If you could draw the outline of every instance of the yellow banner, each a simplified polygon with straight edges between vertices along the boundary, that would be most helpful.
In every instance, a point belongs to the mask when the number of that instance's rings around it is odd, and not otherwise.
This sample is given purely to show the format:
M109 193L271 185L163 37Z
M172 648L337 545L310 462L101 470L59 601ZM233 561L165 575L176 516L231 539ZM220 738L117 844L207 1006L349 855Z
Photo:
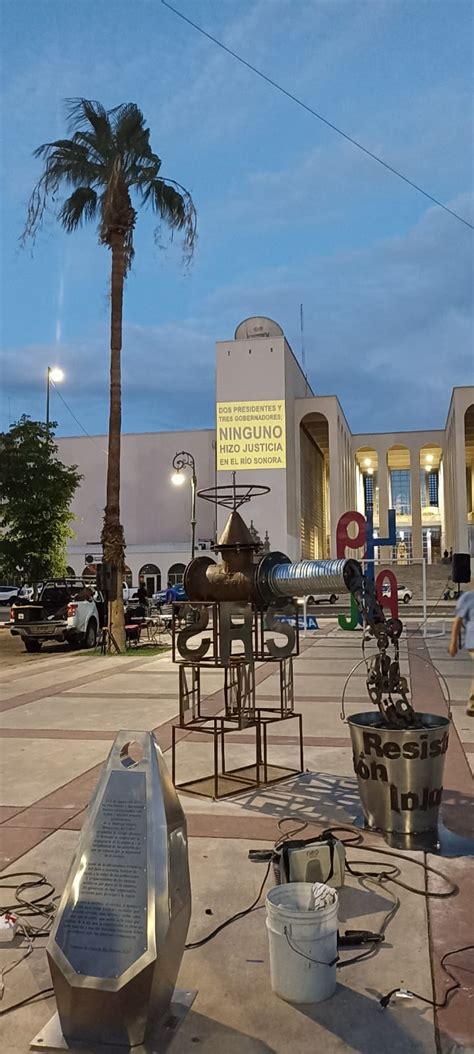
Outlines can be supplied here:
M284 400L270 401L217 403L217 470L266 469L286 468L285 406Z

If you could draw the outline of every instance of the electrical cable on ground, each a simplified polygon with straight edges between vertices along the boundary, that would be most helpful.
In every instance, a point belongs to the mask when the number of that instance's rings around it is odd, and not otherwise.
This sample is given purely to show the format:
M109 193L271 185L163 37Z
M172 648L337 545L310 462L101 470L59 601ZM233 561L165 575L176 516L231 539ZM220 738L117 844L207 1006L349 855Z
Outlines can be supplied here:
M345 967L372 958L378 953L388 927L400 906L399 898L386 884L392 882L412 893L429 898L445 899L457 894L460 888L441 871L411 856L392 850L364 845L362 831L346 825L329 828L322 832L321 840L330 836L339 840L343 845L378 855L394 857L422 868L425 875L434 874L449 886L444 890L418 889L400 879L401 870L396 864L390 864L377 871L357 871L356 867L377 866L378 861L353 860L350 864L346 858L346 869L351 876L358 878L363 886L368 883L380 889L381 884L394 902L387 912L377 933L365 933L364 943L370 944L368 949L349 959L338 959L322 965ZM3 995L3 977L34 951L33 938L49 935L59 899L52 884L40 873L12 873L0 876L0 889L15 889L15 899L11 904L0 906L0 913L13 912L22 919L21 927L28 944L25 954L0 972L0 999ZM278 823L281 835L275 842L258 894L250 906L234 914L201 939L185 945L185 950L200 948L209 942L228 926L258 909L260 900L269 875L275 851L309 826L308 821L298 820L295 828L295 817L281 817ZM444 953L439 965L453 982L440 1003L407 989L395 988L380 999L380 1006L386 1008L394 996L417 999L438 1009L445 1007L451 994L461 986L444 962L453 955L474 949L473 944ZM47 998L55 992L51 987L39 991L8 1007L0 1009L1 1016L21 1007ZM46 920L46 926L36 927L27 919L39 916ZM24 897L25 891L37 888L46 890L34 896ZM7 881L18 878L27 879L19 884ZM289 830L284 830L283 825L289 823L293 825ZM293 951L310 959L294 946ZM340 837L341 833L350 837Z
M414 189L470 229L474 229L474 225L432 195L380 157L326 118L278 83L224 44L165 0L161 0L161 3L178 17L254 73L271 86L330 128L347 141Z
M22 927L28 937L33 938L44 936L48 936L56 913L59 896L55 895L55 888L41 873L29 872L11 873L0 874L0 891L14 889L16 894L12 902L0 905L0 914L12 913L22 920ZM43 919L41 927L37 927L30 921L33 917ZM25 896L26 891L38 889L38 894ZM9 879L24 879L22 882L10 882Z
M345 832L351 835L350 839L338 838L343 844L362 850L385 856L394 857L422 868L425 874L431 873L442 879L449 888L441 891L429 891L411 886L400 878L401 870L395 864L389 865L382 870L357 872L353 869L354 865L377 866L378 861L354 861L350 864L346 861L346 869L352 876L371 882L379 887L381 883L392 882L412 893L429 898L446 899L459 893L459 887L442 872L411 856L394 851L364 845L361 832L350 827L327 828L320 837L329 836L338 837L336 832ZM270 859L257 897L249 907L238 912L225 920L207 935L199 940L185 945L186 951L205 945L229 925L244 917L257 908L270 871L272 861ZM277 822L282 835L274 844L274 851L295 835L308 828L308 821L299 820L297 826L288 831L282 831L282 824L290 822L294 824L295 817L283 817ZM388 894L394 898L394 904L387 913L380 929L374 936L374 942L378 947L389 923L398 909L399 904L398 900L391 891L387 889ZM374 952L372 948L351 960L340 963L341 967L368 957Z
M55 887L40 873L30 872L10 873L0 875L0 891L15 889L14 901L0 905L0 914L13 914L18 919L20 931L27 943L27 948L23 955L8 965L0 968L0 1001L3 997L5 989L4 978L32 954L35 949L34 941L38 938L49 936L56 912L59 896L55 896ZM32 919L41 919L41 926L34 925ZM0 1013L5 1013L16 1007L10 1007ZM10 881L20 879L24 881ZM4 949L10 946L5 944ZM31 999L36 998L36 994Z
M258 895L252 904L248 907L230 917L219 925L212 931L204 937L195 942L185 944L185 950L189 950L201 947L210 941L220 932L230 924L244 917L257 908L263 892L271 867L271 861L270 859Z
M393 996L399 995L405 998L415 998L431 1006L436 1009L442 1009L447 1006L450 995L461 987L461 982L457 980L445 964L447 958L460 953L468 951L474 951L474 945L470 945L446 952L440 960L440 965L444 972L455 982L446 991L442 1002L437 1002L419 994L409 989L397 988L392 990L380 999L380 1004L384 1009L388 1007Z

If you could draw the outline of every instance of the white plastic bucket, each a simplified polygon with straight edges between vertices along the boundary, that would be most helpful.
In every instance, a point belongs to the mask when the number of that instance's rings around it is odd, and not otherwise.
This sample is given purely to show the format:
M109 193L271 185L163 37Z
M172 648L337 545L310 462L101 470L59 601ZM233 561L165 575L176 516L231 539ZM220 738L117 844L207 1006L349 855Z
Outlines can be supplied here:
M330 998L334 993L336 985L337 934L338 897L334 890L322 884L296 882L277 886L270 890L266 898L267 917L266 922L269 938L271 985L274 992L284 1000L295 1003L316 1003ZM333 901L326 907L314 910L314 898L326 891Z

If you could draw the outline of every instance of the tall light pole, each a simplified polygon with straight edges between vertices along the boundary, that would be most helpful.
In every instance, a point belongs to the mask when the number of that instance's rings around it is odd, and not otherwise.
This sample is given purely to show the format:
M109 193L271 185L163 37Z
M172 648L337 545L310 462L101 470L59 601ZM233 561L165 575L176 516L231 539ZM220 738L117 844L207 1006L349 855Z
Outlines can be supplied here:
M60 368L47 366L47 380L46 403L46 427L49 432L50 414L50 389L51 381L53 384L60 383L64 378L64 373Z
M186 468L191 468L191 559L194 559L196 546L196 541L195 537L196 529L196 505L197 483L195 459L191 453L185 451L181 451L174 456L172 464L175 471L171 478L173 484L180 487L185 481L185 477L182 470Z

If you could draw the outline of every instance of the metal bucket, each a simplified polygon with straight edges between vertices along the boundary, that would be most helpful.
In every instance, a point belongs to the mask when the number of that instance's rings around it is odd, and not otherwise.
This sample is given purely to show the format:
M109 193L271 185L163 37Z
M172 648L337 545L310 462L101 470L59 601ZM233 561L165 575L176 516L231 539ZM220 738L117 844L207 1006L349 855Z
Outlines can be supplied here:
M367 825L384 831L414 834L436 830L439 807L442 797L445 756L448 747L450 722L449 718L431 714L422 714L422 727L411 730L392 730L383 726L379 713L370 712L358 714L348 718L352 743L354 770L357 776L359 793Z

